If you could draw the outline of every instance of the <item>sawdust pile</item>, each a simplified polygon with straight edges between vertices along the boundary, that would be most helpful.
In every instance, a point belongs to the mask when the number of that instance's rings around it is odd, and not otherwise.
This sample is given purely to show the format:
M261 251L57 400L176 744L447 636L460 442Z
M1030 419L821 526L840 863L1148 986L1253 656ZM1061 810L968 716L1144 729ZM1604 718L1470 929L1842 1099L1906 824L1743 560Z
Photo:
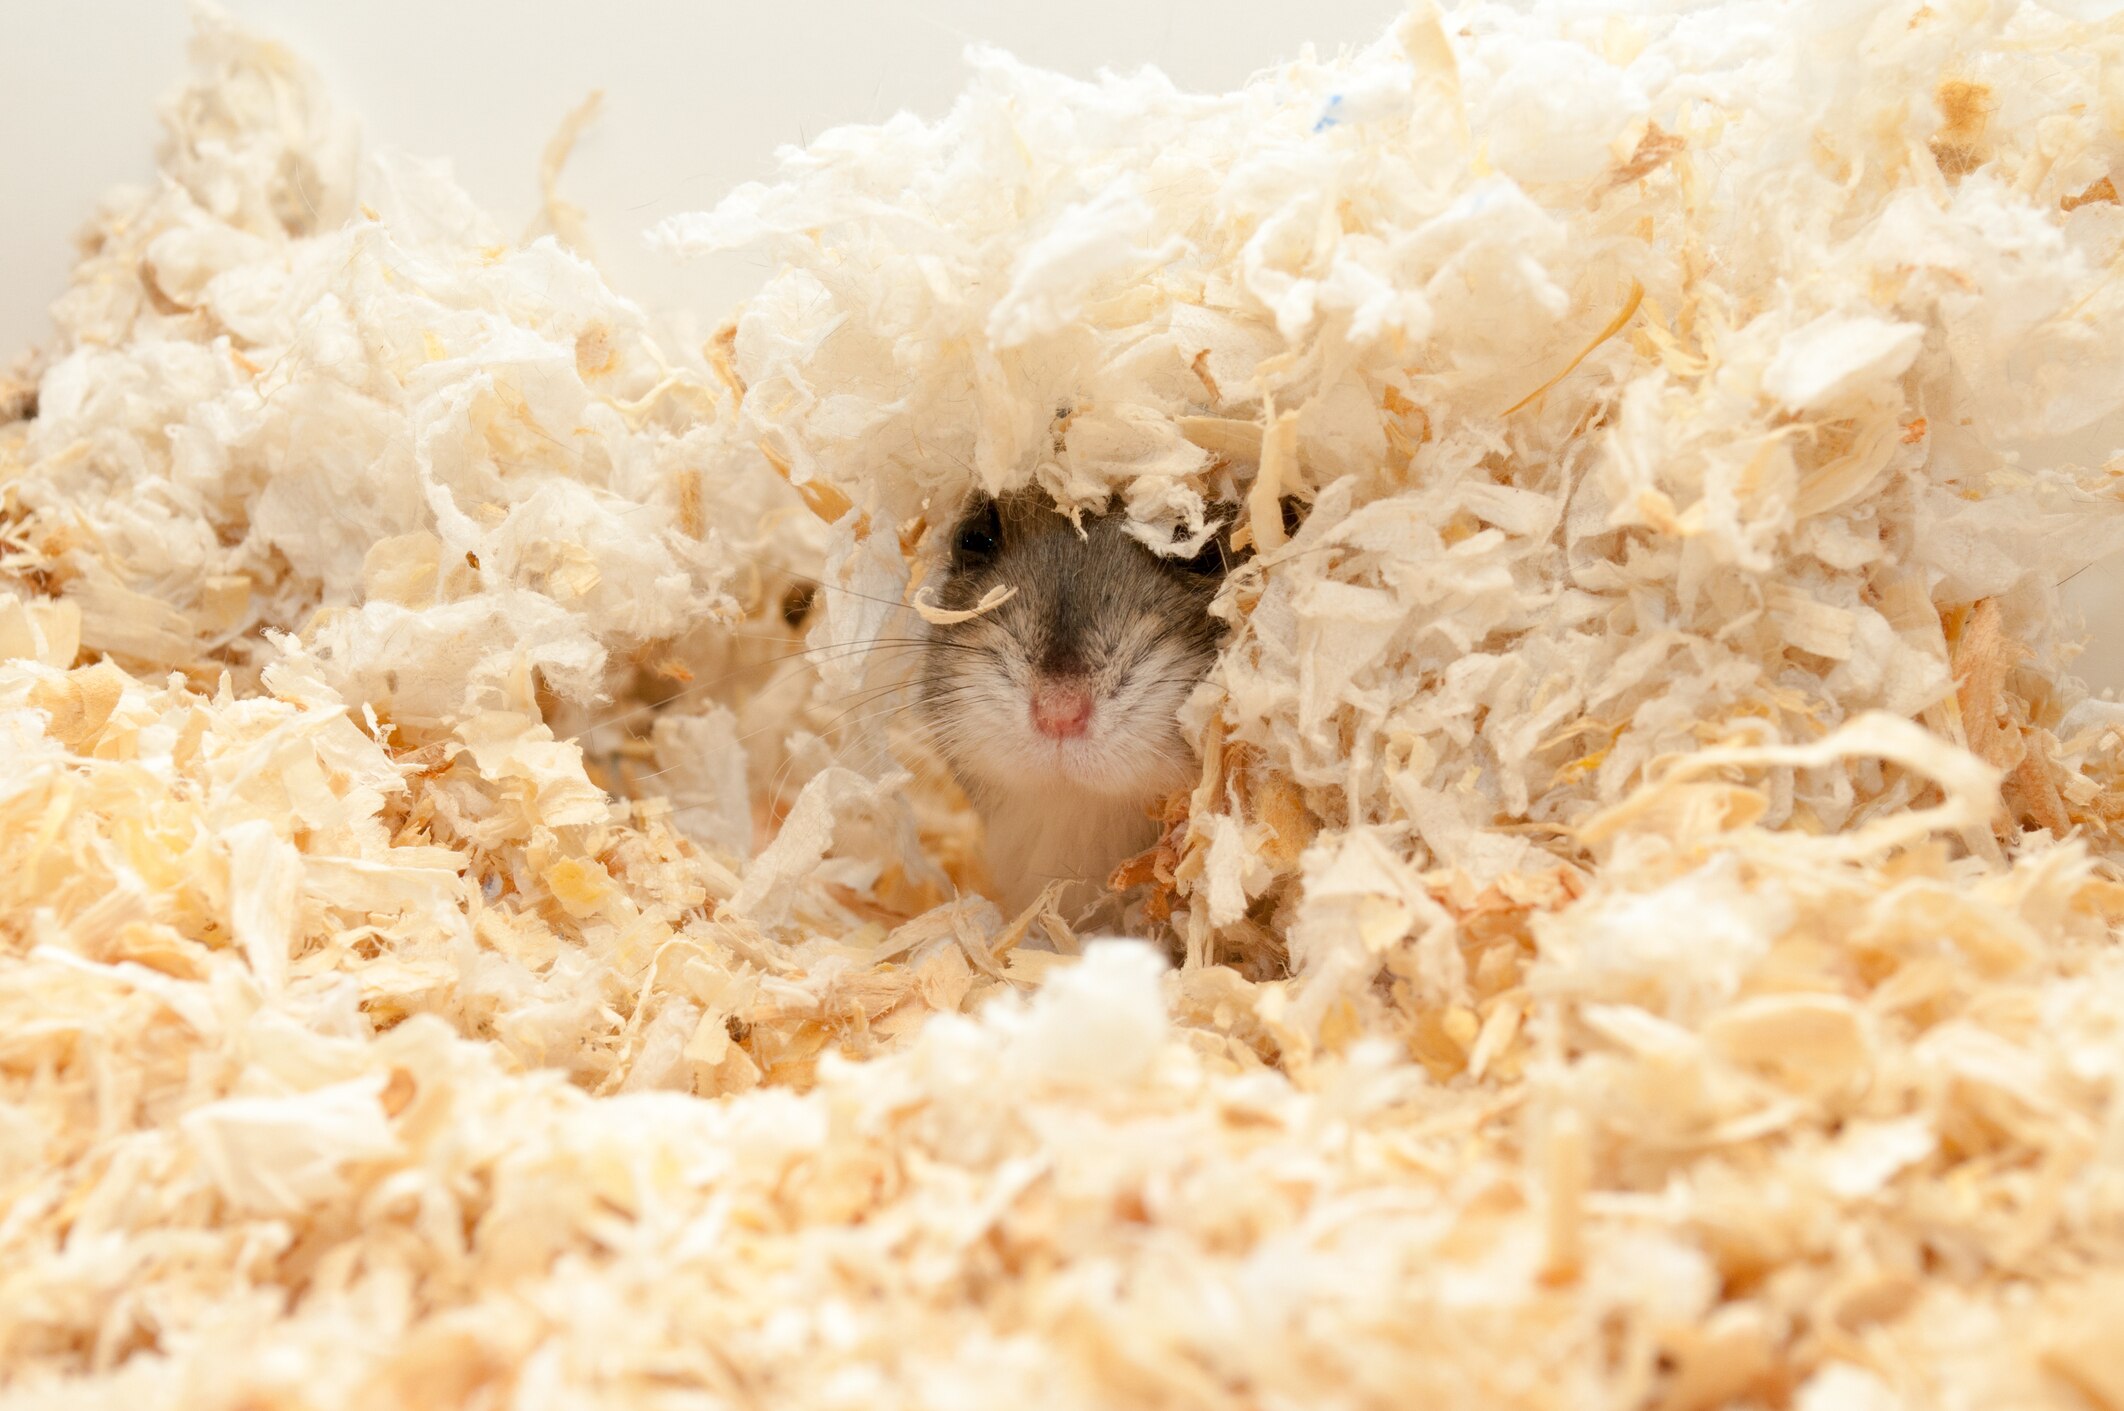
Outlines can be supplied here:
M1227 96L1183 95L1154 73L1069 81L984 52L947 117L827 133L763 185L660 233L675 249L754 246L780 268L725 330L696 340L607 290L556 195L531 239L503 233L434 166L366 150L297 61L203 11L194 80L170 105L158 183L111 196L90 227L54 345L8 388L0 489L0 1407L1800 1407L2124 1407L2123 711L2078 687L2055 580L2124 541L2124 205L2124 29L2082 3L1724 4L1629 19L1563 3L1415 10L1362 54L1285 65ZM885 709L925 556L956 496L1035 481L1069 505L1117 493L1158 543L1236 499L1260 553L1224 590L1232 644L1187 711L1204 772L1132 879L1186 965L966 899L972 826Z

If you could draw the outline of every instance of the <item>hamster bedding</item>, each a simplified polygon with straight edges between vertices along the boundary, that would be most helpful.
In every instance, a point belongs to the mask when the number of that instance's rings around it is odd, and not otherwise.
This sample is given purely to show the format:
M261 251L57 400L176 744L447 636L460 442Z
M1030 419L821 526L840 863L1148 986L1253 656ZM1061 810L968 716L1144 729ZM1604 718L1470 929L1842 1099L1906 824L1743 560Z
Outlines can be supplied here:
M673 251L750 247L775 272L727 325L688 332L607 289L552 186L542 224L512 239L432 165L366 150L298 61L203 11L191 82L167 107L158 179L97 211L50 344L0 397L0 1407L846 1407L2124 1408L2124 712L2076 684L2055 581L2124 542L2124 29L2089 2L1722 3L1638 14L1539 0L1410 12L1361 53L1284 64L1227 95L1186 95L1153 71L1078 82L981 51L947 116L830 132L712 211L658 230ZM1238 500L1257 556L1219 598L1230 644L1184 715L1203 768L1122 880L1175 958L980 900L975 824L890 704L939 526L966 493L1032 484L1079 508L1118 492L1145 535L1197 534L1210 503Z

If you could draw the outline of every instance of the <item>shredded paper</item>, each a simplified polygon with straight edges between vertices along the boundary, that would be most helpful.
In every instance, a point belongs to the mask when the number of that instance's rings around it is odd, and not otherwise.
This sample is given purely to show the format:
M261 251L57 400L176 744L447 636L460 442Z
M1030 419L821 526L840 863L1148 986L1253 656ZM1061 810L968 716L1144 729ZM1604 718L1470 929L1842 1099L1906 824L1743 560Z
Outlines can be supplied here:
M2124 1408L2124 710L2079 685L2058 580L2124 544L2124 25L2087 0L1740 0L1634 7L1533 0L1411 10L1364 50L1281 64L1226 95L1185 94L1155 71L1066 79L981 49L946 115L830 131L715 207L654 232L672 253L745 248L772 274L727 322L695 331L608 288L556 188L582 109L546 153L547 212L520 237L478 210L439 165L369 150L300 61L206 8L150 186L113 192L88 223L54 338L0 385L0 1408L124 1408L1493 1408ZM1202 763L1154 849L1124 866L1129 940L983 900L978 825L894 702L934 606L924 581L956 502L1031 484L1072 510L1119 500L1143 535L1198 537L1231 505L1255 553L1217 598L1228 645L1182 716Z

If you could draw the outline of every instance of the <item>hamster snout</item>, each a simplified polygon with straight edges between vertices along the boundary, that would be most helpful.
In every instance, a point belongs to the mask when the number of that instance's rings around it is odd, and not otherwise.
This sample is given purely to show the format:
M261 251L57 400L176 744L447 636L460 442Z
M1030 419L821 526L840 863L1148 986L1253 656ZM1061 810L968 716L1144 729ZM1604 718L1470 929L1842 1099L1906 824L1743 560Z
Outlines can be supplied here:
M1078 680L1060 679L1039 681L1033 689L1031 699L1031 716L1034 727L1040 734L1057 740L1074 738L1085 734L1095 702L1091 688Z
M1207 611L1227 570L1221 535L1190 560L1157 555L1131 535L1120 513L1084 519L1078 527L1040 500L1019 496L976 503L955 525L939 601L945 609L968 610L999 585L1017 591L994 608L966 622L930 626L924 650L918 705L932 737L988 826L990 864L1003 904L1014 909L1029 903L1049 881L1069 881L1065 905L1091 901L1118 863L1156 840L1149 807L1191 781L1197 762L1179 727L1177 711L1214 662L1222 627Z

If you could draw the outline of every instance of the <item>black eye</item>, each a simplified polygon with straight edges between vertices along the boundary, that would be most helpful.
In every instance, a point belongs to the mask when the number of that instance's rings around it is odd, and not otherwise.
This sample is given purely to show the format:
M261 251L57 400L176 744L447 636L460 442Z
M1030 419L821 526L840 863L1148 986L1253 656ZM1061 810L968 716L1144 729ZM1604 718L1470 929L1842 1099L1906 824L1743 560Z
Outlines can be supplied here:
M994 501L986 501L961 521L954 534L952 554L954 567L961 570L990 562L999 550L1002 532L999 512Z

